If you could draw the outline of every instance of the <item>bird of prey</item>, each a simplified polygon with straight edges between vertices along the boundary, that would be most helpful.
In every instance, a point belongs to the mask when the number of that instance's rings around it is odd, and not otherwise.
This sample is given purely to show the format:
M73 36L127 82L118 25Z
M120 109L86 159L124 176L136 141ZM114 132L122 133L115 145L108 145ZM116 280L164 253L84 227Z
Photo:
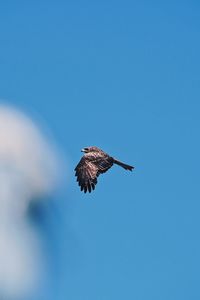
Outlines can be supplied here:
M97 184L97 178L100 174L104 173L115 164L116 164L122 167L126 170L133 171L131 170L135 168L134 167L126 164L110 156L106 153L97 147L95 146L91 146L93 147L86 147L81 150L81 151L85 153L78 164L75 169L75 176L77 176L77 180L82 192L83 190L86 194L86 192L90 192L95 189L95 185Z

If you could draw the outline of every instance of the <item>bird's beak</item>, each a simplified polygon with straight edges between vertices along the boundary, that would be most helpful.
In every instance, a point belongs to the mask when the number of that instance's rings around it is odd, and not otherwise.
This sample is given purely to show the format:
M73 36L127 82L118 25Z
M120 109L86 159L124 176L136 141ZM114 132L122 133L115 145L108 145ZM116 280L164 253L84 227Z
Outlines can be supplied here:
M85 151L84 147L82 150L81 148L81 152L85 152Z

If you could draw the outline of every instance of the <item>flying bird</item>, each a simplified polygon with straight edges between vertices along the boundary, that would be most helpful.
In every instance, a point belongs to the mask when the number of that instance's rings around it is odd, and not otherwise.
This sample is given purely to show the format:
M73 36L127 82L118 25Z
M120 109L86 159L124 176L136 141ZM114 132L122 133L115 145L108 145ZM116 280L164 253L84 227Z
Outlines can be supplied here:
M77 166L76 165L75 172L75 176L77 176L77 181L82 191L91 193L90 192L95 189L95 185L97 184L97 178L100 174L104 173L115 164L116 164L122 167L126 170L133 171L134 167L126 164L110 156L106 153L97 147L95 146L91 146L93 147L86 147L81 150L84 154Z

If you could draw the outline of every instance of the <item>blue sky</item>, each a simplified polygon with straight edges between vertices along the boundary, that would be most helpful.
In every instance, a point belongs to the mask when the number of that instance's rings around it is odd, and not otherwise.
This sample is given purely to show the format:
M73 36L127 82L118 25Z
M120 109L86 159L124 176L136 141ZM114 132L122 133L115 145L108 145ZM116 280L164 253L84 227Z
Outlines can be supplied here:
M66 155L66 184L54 198L57 214L50 205L45 219L41 218L40 225L46 237L46 245L51 261L51 283L42 288L41 299L99 300L124 299L151 300L199 299L200 258L199 218L200 202L199 182L200 152L199 130L200 126L200 55L199 29L200 25L200 4L196 1L120 1L10 1L1 2L0 13L0 98L36 116L49 128L53 138ZM81 194L76 183L73 169L81 157L80 148L90 145L97 145L112 155L136 167L133 173L128 173L116 166L100 178L95 192L89 195Z

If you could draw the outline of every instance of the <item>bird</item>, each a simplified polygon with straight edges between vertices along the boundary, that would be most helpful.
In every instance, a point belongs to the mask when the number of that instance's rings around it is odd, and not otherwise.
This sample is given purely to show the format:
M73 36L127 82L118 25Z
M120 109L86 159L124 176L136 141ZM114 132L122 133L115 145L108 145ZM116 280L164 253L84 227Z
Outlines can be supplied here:
M81 191L85 193L89 192L90 193L94 190L97 183L97 178L99 175L104 173L114 165L112 164L116 164L120 166L126 170L133 171L134 167L126 164L112 157L106 153L102 150L95 146L91 146L89 147L85 147L80 151L85 153L84 154L77 166L74 169L78 184L80 187Z

